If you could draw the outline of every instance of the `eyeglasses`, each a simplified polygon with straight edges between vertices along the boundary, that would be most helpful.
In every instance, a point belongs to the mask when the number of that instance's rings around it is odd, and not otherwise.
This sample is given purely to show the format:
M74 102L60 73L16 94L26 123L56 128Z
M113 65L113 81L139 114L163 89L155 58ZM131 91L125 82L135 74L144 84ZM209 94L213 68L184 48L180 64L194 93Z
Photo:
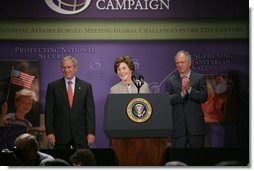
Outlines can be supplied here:
M179 61L181 62L176 62L176 65L178 65L187 63L187 61Z

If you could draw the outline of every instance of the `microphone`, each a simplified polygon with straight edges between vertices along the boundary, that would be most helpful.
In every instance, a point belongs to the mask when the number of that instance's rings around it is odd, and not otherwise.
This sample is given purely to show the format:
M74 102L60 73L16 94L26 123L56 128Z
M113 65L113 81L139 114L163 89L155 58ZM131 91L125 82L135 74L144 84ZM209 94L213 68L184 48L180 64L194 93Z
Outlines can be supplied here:
M144 76L143 75L139 75L139 79L141 82L140 88L141 86L142 88L142 86L144 83Z
M136 76L134 74L131 78L134 84L135 84L136 80Z
M143 75L139 75L137 80L136 76L133 75L132 78L132 80L135 86L137 87L138 93L139 95L140 89L143 85L144 83L144 79Z
M138 83L135 75L132 75L131 80L132 78L132 81L138 90L139 93Z

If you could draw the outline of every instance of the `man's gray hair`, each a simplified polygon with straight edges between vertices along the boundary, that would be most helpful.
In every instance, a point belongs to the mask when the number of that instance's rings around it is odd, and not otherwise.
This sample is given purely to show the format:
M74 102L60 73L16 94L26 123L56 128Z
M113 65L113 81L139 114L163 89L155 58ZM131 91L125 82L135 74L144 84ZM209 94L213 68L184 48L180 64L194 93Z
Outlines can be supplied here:
M67 56L66 56L62 59L61 64L61 68L62 66L64 61L69 60L71 60L74 64L76 67L78 63L76 58L73 56L69 55Z
M184 54L187 58L188 61L191 61L192 60L191 56L189 52L185 50L181 50L177 52L175 56L175 60L176 60L177 56L181 54Z

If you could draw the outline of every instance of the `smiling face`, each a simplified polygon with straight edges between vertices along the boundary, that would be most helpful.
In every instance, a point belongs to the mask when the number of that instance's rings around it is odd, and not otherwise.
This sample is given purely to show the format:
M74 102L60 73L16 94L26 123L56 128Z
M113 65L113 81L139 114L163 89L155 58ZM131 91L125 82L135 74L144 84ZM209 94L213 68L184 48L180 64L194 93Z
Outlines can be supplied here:
M122 81L127 82L131 82L132 72L126 63L122 62L121 62L117 69L117 74Z
M33 103L33 99L29 96L20 96L18 100L16 102L15 100L15 105L17 109L17 111L16 109L17 113L23 114L24 117L32 108Z
M66 79L70 80L74 78L75 74L77 71L77 67L71 59L69 59L62 61L62 62L61 66L63 74Z

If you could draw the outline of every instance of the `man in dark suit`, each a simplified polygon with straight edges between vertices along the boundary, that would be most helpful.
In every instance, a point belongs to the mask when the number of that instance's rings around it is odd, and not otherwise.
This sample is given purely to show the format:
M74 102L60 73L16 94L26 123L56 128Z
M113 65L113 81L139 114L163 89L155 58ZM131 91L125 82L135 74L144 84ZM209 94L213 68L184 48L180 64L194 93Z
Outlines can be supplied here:
M170 102L172 106L173 123L172 142L172 147L204 147L205 128L204 115L200 104L206 102L208 96L207 91L206 79L205 79L204 75L195 72L191 70L191 63L192 65L191 55L187 51L181 50L176 54L175 59L176 65L178 72L167 79L166 84L166 90L170 96Z
M92 87L90 83L81 80L76 77L75 74L77 71L77 59L71 56L67 56L62 59L61 63L61 67L63 74L63 78L55 81L48 84L45 106L45 123L46 131L48 142L56 148L64 149L72 147L75 149L80 148L88 148L88 146L94 142L95 136L95 108L93 96Z

